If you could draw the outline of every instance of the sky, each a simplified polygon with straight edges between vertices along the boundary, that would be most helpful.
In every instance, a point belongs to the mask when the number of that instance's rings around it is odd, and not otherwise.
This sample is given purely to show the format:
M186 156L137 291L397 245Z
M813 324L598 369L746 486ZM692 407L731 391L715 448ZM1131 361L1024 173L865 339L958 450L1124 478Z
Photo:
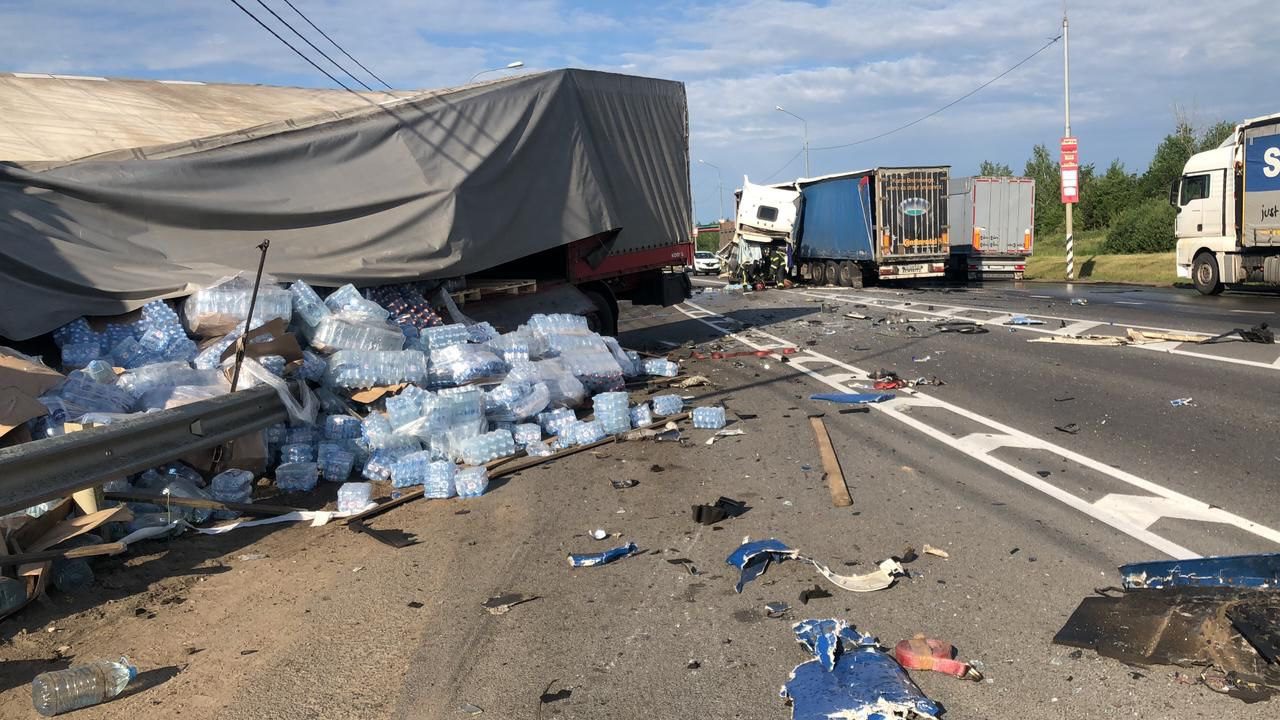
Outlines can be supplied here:
M983 159L1007 163L1018 173L1037 142L1055 148L1063 132L1063 61L1061 40L969 99L906 129L872 141L836 148L886 132L933 112L1015 65L1061 33L1062 0L703 0L634 2L541 0L290 0L358 60L398 90L460 85L480 71L523 60L524 72L574 66L684 81L690 110L691 178L696 218L710 221L719 214L718 183L727 212L744 175L760 183L884 165L948 164L956 177L974 173ZM1280 43L1276 39L1274 0L1161 0L1074 0L1069 4L1072 132L1079 138L1081 161L1104 167L1116 158L1139 173L1180 112L1199 125L1273 113L1280 90ZM46 72L118 77L337 87L246 16L229 0L0 0L0 71ZM371 85L374 81L312 31L282 0L261 0ZM238 0L305 51L312 52L265 11L258 0ZM806 119L810 145L808 174L802 152L804 123L776 106ZM355 83L316 58L343 82Z

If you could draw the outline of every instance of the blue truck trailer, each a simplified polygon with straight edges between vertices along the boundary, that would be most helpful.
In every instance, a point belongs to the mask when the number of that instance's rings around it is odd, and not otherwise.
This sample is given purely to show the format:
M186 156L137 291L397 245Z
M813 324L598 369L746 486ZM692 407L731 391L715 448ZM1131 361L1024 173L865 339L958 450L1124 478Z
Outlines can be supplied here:
M793 263L795 274L811 283L858 287L881 280L944 277L950 250L947 213L949 166L882 168L798 180L793 184L801 203L794 232Z

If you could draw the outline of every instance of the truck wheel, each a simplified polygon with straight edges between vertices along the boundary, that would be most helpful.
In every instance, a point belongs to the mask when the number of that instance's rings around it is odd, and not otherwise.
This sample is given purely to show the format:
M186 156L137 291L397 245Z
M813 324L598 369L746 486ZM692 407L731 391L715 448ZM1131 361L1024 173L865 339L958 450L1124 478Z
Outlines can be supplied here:
M839 267L835 261L828 261L825 265L825 276L826 284L836 286L840 285L840 272Z
M811 273L810 266L807 262L798 264L798 271L800 278L806 281L811 281L812 278Z
M839 285L846 287L853 287L854 283L854 276L856 272L860 277L860 270L854 267L852 263L845 261L840 263L839 270Z
M1221 293L1224 287L1219 278L1219 272L1216 259L1211 252L1202 252L1193 260L1192 274L1194 287L1203 295L1215 295Z
M617 336L617 318L613 306L603 294L596 290L583 290L584 294L595 307L595 311L587 315L589 328L603 336Z

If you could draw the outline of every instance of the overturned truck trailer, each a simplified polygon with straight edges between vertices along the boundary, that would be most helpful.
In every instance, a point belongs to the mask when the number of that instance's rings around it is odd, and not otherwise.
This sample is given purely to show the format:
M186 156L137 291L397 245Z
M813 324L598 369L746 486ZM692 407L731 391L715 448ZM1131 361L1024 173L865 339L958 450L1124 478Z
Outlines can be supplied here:
M619 297L639 303L671 304L688 295L688 277L670 269L690 264L687 103L682 83L591 71L558 70L441 91L344 99L341 108L227 131L142 147L116 146L80 159L0 154L0 280L7 288L0 306L0 336L16 341L43 334L83 315L112 315L136 309L152 299L180 297L257 264L256 244L271 239L266 271L278 278L329 287L465 277L536 279L552 310L595 311L604 332L613 332ZM540 294L520 298L527 312L538 312ZM262 88L215 86L225 97ZM67 78L23 78L23 82L67 84ZM213 93L187 86L157 92ZM87 94L111 84L85 81Z

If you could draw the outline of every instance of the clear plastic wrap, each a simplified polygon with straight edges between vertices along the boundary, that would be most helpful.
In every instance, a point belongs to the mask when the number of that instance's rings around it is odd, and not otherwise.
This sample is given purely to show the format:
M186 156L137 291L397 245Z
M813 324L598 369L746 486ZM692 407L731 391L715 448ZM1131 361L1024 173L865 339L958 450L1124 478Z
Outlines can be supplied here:
M455 385L463 385L479 380L500 377L506 375L510 366L485 346L465 344L451 346L431 352L431 362Z
M343 350L337 352L329 358L325 382L331 386L347 388L365 388L403 383L416 383L424 381L427 371L427 357L419 350L370 351Z
M212 286L198 290L183 302L183 320L188 331L194 336L213 337L226 334L237 328L243 330L248 313L254 286L254 276L246 272L220 280ZM250 326L255 327L278 318L288 322L292 315L292 297L289 291L279 286L275 278L263 274L261 281Z

